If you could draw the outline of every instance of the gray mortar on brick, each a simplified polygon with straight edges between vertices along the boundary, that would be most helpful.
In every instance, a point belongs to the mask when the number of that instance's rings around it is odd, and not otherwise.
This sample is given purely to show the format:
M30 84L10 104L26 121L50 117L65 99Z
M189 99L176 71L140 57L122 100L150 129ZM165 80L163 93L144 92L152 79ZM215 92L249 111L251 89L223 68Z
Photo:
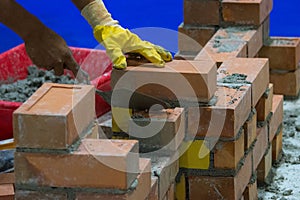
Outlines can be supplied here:
M60 193L64 193L71 194L71 195L77 192L88 193L103 194L107 194L120 195L129 193L135 190L138 185L138 181L136 178L131 185L127 190L108 188L85 188L81 187L79 188L73 187L75 188L61 187L57 187L41 186L34 184L20 184L16 183L15 186L16 190L32 191L46 193L46 192L53 193L57 192Z
M290 46L294 46L296 44L295 40L290 39L286 39L282 38L283 39L275 38L269 38L266 42L267 45L270 46L283 46L285 45Z
M45 83L48 82L66 84L75 84L75 80L72 80L70 76L66 75L59 76L55 76L53 71L47 71L39 69L35 66L30 66L28 68L27 67L28 75L26 79L16 81L16 82L8 84L1 84L0 87L0 100L15 102L24 102L40 87Z

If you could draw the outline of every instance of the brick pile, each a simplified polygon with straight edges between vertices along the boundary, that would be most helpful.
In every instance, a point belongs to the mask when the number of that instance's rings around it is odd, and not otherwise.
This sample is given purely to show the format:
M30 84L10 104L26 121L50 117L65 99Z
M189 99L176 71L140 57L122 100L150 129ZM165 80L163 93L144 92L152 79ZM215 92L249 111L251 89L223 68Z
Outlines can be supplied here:
M138 140L118 140L98 139L98 132L94 117L95 91L93 86L72 85L52 84L48 83L39 88L30 99L14 112L14 133L17 147L15 155L15 199L21 200L42 199L56 199L60 200L81 199L144 199L150 194L151 186L151 163L149 159L140 158ZM6 196L13 195L12 184L3 182L1 178L1 187L7 187Z
M280 86L274 77L284 77L293 86L288 96L298 95L298 82L299 43L298 39L269 38L269 16L272 9L272 0L184 0L184 20L179 29L179 51L175 57L187 60L175 60L166 64L166 68L157 68L149 64L139 67L128 66L126 70L113 70L111 83L114 90L124 88L128 91L136 91L144 95L148 95L167 103L165 108L150 110L142 109L147 100L127 93L118 93L118 99L112 102L112 113L100 125L106 128L97 130L93 114L94 90L88 86L66 86L45 84L32 98L14 113L14 130L17 146L15 157L16 199L30 199L34 197L58 199L145 199L149 200L222 199L236 200L245 199L257 199L257 184L263 184L268 181L272 163L280 159L282 148L283 114L283 95L278 95ZM94 158L111 160L125 171L119 171L105 165ZM291 57L291 62L279 63L278 53ZM152 136L152 130L158 127L158 131ZM121 148L116 149L112 148L113 143ZM278 44L281 48L272 48ZM286 74L280 70L289 70ZM185 41L186 37L194 40Z

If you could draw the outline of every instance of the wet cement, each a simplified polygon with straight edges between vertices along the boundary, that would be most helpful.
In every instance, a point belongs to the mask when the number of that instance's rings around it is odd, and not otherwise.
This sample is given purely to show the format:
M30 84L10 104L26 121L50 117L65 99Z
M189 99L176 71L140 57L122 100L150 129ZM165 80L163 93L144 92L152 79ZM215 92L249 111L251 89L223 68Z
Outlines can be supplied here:
M14 154L15 150L4 150L0 151L0 173L5 173L13 171L14 167Z
M53 83L70 84L74 84L75 82L76 81L72 80L70 76L66 75L59 76L55 76L53 71L47 71L39 69L35 66L29 66L28 69L28 77L25 79L16 81L16 82L9 84L4 84L0 85L0 100L15 102L24 102L40 87L45 83L48 82Z

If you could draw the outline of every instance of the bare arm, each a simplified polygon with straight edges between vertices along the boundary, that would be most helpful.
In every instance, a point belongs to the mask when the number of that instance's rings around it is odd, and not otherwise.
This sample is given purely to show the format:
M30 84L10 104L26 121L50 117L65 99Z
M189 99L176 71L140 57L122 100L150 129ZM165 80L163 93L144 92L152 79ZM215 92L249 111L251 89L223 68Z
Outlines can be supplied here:
M10 28L21 37L25 41L31 37L37 32L47 29L47 27L42 24L35 16L31 14L16 2L13 0L1 0L0 3L0 22L9 27Z
M70 50L63 39L57 34L53 31L47 27L37 18L26 10L14 0L0 0L0 22L10 28L16 33L24 40L27 53L31 59L33 63L39 67L45 68L49 70L53 69L57 75L61 75L64 71L64 68L71 70L76 77L77 74L78 66L72 55Z
M72 0L73 4L81 11L85 6L94 1L96 0Z

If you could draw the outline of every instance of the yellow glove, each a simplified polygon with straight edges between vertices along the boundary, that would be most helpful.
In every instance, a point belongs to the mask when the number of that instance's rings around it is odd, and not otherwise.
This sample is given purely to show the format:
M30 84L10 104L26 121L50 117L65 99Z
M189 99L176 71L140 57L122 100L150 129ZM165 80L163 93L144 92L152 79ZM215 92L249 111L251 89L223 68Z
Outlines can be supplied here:
M163 67L166 61L172 61L172 56L170 52L159 46L146 41L141 40L136 34L134 34L127 29L124 29L120 26L119 26L117 21L112 19L111 15L109 14L102 1L103 0L97 0L84 7L81 13L93 28L94 30L94 36L98 42L100 42L106 49L107 54L111 59L114 65L114 68L123 69L127 67L125 53L137 53L142 55L148 60L154 64L159 67Z

